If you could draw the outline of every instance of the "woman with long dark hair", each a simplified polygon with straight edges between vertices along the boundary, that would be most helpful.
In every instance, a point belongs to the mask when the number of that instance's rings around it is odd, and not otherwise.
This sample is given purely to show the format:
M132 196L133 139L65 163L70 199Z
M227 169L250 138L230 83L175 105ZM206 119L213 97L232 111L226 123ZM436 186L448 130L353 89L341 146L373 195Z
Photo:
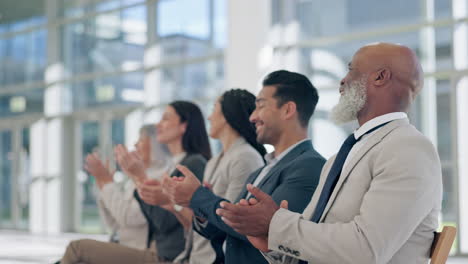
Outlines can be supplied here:
M145 179L138 184L138 191L134 193L145 215L149 225L148 243L154 241L156 245L158 262L171 262L185 249L185 239L191 232L191 228L184 220L184 216L191 216L191 212L170 203L158 180L147 179L146 175L142 174L141 165L137 171L135 165L138 159L133 159L131 155L126 155L123 151L118 163L137 179ZM185 101L174 101L167 106L160 121L156 126L157 130L157 141L167 146L172 156L174 166L170 175L171 177L184 176L174 167L178 164L192 168L197 178L202 180L207 158L211 159L211 152L203 116L200 108L193 103Z
M186 234L192 230L186 232L182 223L173 212L177 211L178 207L170 203L169 199L163 192L159 179L154 179L158 176L145 169L144 162L137 152L128 152L124 146L120 145L116 147L116 158L123 171L134 181L137 187L134 196L138 202L148 224L147 249L139 250L121 245L95 241L95 254L84 259L76 256L84 255L77 251L78 247L69 247L61 263L85 263L89 264L100 263L133 263L138 264L170 262L184 250ZM212 158L203 116L198 106L190 102L182 101L175 101L166 107L161 120L156 126L156 139L159 143L167 145L173 163L168 170L171 176L183 176L175 167L179 164L191 168L198 179L202 179L207 159ZM156 246L156 251L149 249L154 242Z
M264 147L256 141L256 130L254 125L248 120L255 107L255 96L246 90L238 89L231 89L219 97L214 106L212 113L209 117L210 125L210 137L219 140L222 146L222 152L210 160L207 164L204 175L205 182L204 185L209 188L218 196L226 198L227 200L234 201L240 193L249 175L254 171L264 165L263 156L266 152ZM191 264L220 263L224 263L224 257L222 249L222 244L224 240L224 235L218 236L213 236L208 240L197 233L193 233L193 241L188 240L184 252L177 258L177 262L187 262ZM203 224L203 219L192 217L187 220L196 227ZM190 210L187 207L182 210ZM168 190L170 193L170 186Z

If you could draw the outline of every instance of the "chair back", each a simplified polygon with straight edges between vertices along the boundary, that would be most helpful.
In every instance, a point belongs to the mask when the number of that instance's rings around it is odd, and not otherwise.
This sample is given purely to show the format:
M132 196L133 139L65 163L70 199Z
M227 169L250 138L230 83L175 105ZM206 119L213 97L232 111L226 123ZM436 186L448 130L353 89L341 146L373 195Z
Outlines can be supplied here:
M431 260L430 264L445 264L447 260L456 235L456 228L451 226L444 226L442 232L435 232L434 238L431 249Z

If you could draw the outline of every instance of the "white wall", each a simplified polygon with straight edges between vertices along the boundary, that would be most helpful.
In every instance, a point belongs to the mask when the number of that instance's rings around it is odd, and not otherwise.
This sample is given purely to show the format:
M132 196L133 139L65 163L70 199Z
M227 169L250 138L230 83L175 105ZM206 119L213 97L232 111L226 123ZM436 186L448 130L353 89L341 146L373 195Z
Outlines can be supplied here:
M227 45L225 53L225 62L226 68L225 72L226 82L226 88L230 88L237 87L247 89L255 93L258 91L258 85L266 70L259 69L259 55L267 40L270 23L270 0L228 0L227 13L228 20L227 25L227 39Z

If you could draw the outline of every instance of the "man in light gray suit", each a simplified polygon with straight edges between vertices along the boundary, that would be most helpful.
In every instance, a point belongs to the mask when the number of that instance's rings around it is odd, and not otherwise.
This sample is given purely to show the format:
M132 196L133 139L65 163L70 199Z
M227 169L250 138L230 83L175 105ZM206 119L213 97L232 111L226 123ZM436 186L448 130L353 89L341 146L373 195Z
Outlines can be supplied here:
M341 81L340 102L332 111L332 117L338 122L346 122L357 118L360 126L344 143L337 155L328 160L322 171L318 188L302 215L287 210L287 203L283 202L280 208L269 196L252 186L247 187L257 199L243 200L235 205L224 202L218 212L226 223L242 234L247 235L252 244L261 250L270 263L357 263L361 264L372 263L427 263L434 232L438 226L438 217L441 208L442 184L440 161L433 144L409 123L406 113L423 84L421 67L414 52L407 47L385 43L364 46L353 57L347 76Z

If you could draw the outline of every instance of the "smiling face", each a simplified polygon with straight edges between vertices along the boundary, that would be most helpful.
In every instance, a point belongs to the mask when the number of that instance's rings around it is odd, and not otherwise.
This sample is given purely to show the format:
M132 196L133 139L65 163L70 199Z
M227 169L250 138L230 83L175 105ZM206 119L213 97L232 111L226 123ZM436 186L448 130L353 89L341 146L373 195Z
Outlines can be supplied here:
M222 132L227 125L228 125L222 112L221 106L220 99L218 99L215 104L212 112L208 119L210 122L210 126L209 135L211 138L218 139L222 133Z
M179 116L175 110L172 106L167 106L161 120L156 126L157 130L157 141L164 144L169 144L177 141L181 141L186 129L186 123L181 121Z
M278 107L278 102L274 95L276 91L276 86L264 86L258 95L256 99L256 107L254 111L250 117L250 121L256 125L257 141L263 144L270 144L274 145L278 141L282 131L281 127L283 123L280 117L281 116L280 109L282 107Z

